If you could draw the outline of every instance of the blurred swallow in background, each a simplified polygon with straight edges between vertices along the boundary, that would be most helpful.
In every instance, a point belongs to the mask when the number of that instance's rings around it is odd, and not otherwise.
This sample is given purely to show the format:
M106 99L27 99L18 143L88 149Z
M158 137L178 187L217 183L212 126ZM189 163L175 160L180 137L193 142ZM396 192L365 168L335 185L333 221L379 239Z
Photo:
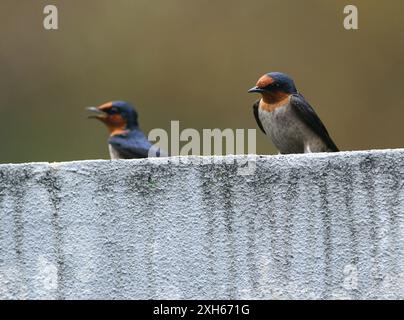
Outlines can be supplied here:
M127 159L153 157L160 157L167 156L166 153L150 143L143 132L140 130L138 122L138 115L135 109L129 104L123 101L112 101L97 107L87 107L87 110L95 114L89 117L90 118L98 119L106 125L110 132L110 136L108 140L109 148L111 159Z
M293 80L285 74L277 72L272 72L262 76L258 81L255 87L251 88L248 93L260 93L263 97L253 105L253 109L254 115L259 127L272 141L281 154L324 152L335 152L339 151L329 135L325 127L311 106L297 90Z

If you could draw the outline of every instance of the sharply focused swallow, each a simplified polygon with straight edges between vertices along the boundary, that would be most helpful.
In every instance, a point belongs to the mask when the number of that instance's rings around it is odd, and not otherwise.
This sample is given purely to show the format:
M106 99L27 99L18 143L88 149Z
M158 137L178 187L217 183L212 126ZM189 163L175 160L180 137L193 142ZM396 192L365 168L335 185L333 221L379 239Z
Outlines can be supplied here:
M263 97L253 105L253 109L254 115L259 127L272 141L281 154L323 152L335 152L339 151L329 135L325 127L311 106L297 90L293 80L288 76L282 73L276 72L271 72L261 77L255 86L248 91L250 93L260 93Z
M143 132L140 130L138 122L138 115L135 109L129 104L123 101L112 101L97 107L88 107L87 110L94 113L95 115L88 117L97 119L101 121L106 125L110 132L110 136L108 140L109 148L111 159L125 159L168 156L166 153L150 143Z

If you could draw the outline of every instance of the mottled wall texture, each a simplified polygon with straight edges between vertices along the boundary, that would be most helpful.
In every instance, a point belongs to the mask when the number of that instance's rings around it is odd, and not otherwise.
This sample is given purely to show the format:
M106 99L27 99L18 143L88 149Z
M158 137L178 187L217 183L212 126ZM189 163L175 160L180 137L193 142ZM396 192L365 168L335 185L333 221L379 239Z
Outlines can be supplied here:
M110 161L87 161L55 164L41 163L0 166L0 298L44 298L67 299L99 298L116 299L185 298L222 299L265 299L404 298L404 149L365 152L259 157L251 156L248 171L245 157L182 158Z

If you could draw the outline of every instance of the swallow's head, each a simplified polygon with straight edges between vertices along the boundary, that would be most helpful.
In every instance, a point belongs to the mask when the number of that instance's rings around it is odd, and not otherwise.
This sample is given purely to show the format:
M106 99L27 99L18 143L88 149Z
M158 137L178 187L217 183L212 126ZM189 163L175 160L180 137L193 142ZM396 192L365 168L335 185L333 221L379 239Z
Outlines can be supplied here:
M97 107L87 107L87 110L93 113L89 118L97 119L103 122L107 126L110 131L112 135L118 134L128 130L131 130L138 127L138 116L136 110L129 103L122 101L113 101L101 105Z
M279 95L288 95L292 94L297 93L297 90L294 83L293 79L287 75L279 72L271 72L264 75L260 78L256 84L256 86L247 91L250 93L261 93L263 96L268 95L274 96Z

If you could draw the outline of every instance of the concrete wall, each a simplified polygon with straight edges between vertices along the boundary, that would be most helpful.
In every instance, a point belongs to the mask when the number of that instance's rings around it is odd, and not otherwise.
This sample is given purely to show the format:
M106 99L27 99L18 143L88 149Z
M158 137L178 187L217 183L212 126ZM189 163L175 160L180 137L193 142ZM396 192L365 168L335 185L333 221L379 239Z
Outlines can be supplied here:
M91 298L124 299L176 298L193 299L240 299L255 298L259 299L404 298L404 150L381 151L283 156L255 157L257 167L246 175L240 171L242 158L203 158L188 158L191 163L182 163L187 158L156 159L121 161L86 161L54 164L42 163L0 166L0 298L44 298L73 299Z

